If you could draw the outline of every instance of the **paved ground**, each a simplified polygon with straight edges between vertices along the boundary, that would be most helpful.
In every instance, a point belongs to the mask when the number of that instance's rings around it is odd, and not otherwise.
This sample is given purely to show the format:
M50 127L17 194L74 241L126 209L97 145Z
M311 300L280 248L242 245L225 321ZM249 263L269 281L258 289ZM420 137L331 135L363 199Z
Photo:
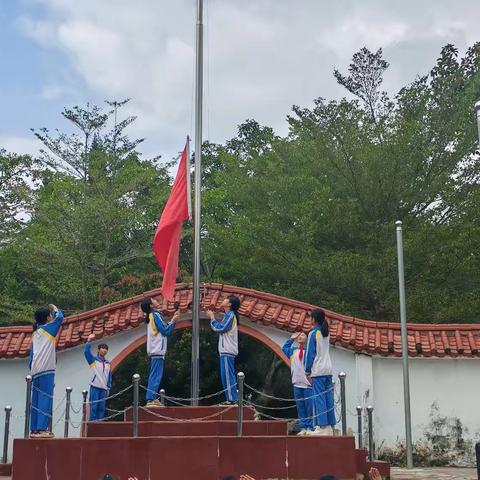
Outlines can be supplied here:
M445 467L433 468L429 469L421 468L408 469L392 468L392 480L418 480L422 479L429 480L477 480L477 476L476 469Z

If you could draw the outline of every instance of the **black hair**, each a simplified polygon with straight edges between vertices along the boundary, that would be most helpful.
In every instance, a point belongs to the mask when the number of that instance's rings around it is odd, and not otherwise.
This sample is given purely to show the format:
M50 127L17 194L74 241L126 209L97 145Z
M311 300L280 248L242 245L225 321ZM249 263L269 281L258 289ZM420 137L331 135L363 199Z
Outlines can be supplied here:
M152 311L152 301L151 297L146 297L141 303L141 309L145 314L145 323L149 323L149 316Z
M240 323L239 318L238 310L239 310L241 304L240 300L237 296L233 295L227 296L230 303L230 309L233 311L236 318L238 324Z
M35 322L33 326L34 331L39 327L37 326L42 325L46 324L50 315L50 309L45 307L41 307L36 310L34 314Z
M102 344L99 344L97 348L98 350L102 348L106 349L108 352L109 348L108 345L104 343L100 343Z
M223 477L219 480L237 480L237 477L231 476L226 476L224 477Z
M337 480L337 477L333 475L325 475L321 476L319 480Z
M316 309L312 310L311 315L313 322L321 327L321 331L322 335L324 338L329 336L329 326L327 321L325 317L325 312L321 309Z

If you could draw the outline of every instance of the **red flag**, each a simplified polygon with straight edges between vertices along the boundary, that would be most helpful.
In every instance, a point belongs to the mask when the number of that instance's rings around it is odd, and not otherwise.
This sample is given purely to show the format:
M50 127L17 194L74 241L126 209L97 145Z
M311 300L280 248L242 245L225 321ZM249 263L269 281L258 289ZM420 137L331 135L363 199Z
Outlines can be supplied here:
M187 143L183 151L174 183L170 194L159 221L153 241L153 247L154 253L163 273L162 291L163 297L169 300L173 300L177 274L178 274L178 261L180 244L180 240L183 222L190 217L189 182L189 173L187 176L188 162L188 138Z

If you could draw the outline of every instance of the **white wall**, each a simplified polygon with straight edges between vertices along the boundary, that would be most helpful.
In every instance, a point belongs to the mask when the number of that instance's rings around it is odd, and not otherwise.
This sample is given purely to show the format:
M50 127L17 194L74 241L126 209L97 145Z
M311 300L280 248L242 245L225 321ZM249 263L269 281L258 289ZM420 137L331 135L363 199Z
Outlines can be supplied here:
M438 405L439 415L451 418L457 417L468 430L463 439L477 439L480 431L480 410L479 406L480 390L480 361L476 359L430 358L412 358L409 362L412 427L412 434L414 443L422 438L429 424L433 402ZM393 444L398 440L405 440L402 363L400 358L392 358L374 357L373 362L375 393L375 421L377 445L383 440L388 444Z
M13 438L23 437L24 431L24 420L26 387L25 376L29 374L28 365L28 358L23 359L0 360L0 437L3 441L4 421L4 406L9 405L13 407L11 420L10 435L9 457L11 460ZM69 386L73 388L72 395L72 407L80 413L71 412L71 421L77 426L81 421L82 390L88 389L91 374L83 354L83 345L63 351L57 351L57 366L55 380L54 409L59 405L65 394L65 389ZM126 347L146 332L145 327L141 327L120 332L112 336L100 340L109 345L108 359L112 359ZM57 437L64 436L64 417L65 405L64 401L53 415L53 431ZM79 430L70 426L69 436L79 436ZM93 342L93 349L100 341Z
M357 434L356 405L365 407L370 404L374 406L374 426L375 442L377 446L384 445L394 446L397 440L404 440L403 386L401 358L387 357L373 357L337 347L331 348L337 392L339 392L338 372L346 371L347 425L350 432ZM434 401L438 406L440 415L448 417L458 417L468 430L464 439L478 439L480 430L480 359L467 359L411 358L410 363L410 374L413 441L421 439L430 420L431 408ZM28 373L28 359L7 360L1 359L0 367L0 440L3 436L4 405L13 405L10 439L23 436L25 399L25 377ZM79 410L82 399L81 391L88 388L90 373L83 356L82 346L58 352L54 408L58 405L65 393L65 387L73 387L72 399L75 409ZM113 358L126 347L145 333L145 327L141 326L101 339L109 344L109 359ZM245 318L241 321L267 336L281 347L290 334L285 331L255 323ZM63 436L64 425L63 420L64 404L54 414L54 433L58 436ZM81 419L81 413L72 413L72 422L78 424ZM80 430L70 427L70 436L77 436ZM9 447L9 459L12 454Z
M433 413L435 417L459 418L464 429L463 440L479 441L480 435L480 359L454 358L410 358L409 363L412 424L412 436L414 442L424 439ZM373 356L357 353L338 347L332 347L331 352L335 379L337 383L336 390L339 394L338 372L346 371L347 429L357 436L357 421L356 406L373 405L374 439L377 450L381 446L394 447L398 441L405 441L402 358ZM290 333L249 322L246 318L243 322L264 333L281 346L290 335ZM363 419L363 428L364 446L367 446L366 429L367 416L365 412ZM438 412L432 412L432 404L438 405Z

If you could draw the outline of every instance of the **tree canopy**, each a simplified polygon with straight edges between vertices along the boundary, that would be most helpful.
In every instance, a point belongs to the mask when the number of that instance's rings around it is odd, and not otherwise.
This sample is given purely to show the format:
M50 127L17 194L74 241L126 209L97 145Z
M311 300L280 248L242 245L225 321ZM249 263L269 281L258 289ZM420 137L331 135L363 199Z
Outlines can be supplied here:
M310 108L295 106L288 118L289 134L281 138L270 128L250 119L239 126L237 136L224 144L204 143L202 279L235 284L292 297L344 313L375 320L395 321L398 316L395 221L402 220L404 227L408 320L416 322L476 322L480 304L480 220L480 168L473 103L480 98L480 42L461 56L453 45L445 46L432 69L392 96L382 90L382 79L389 66L380 49L376 53L364 48L354 55L345 73L337 68L333 74L348 96L339 100L316 99ZM157 222L169 192L172 163L143 159L136 149L143 139L131 140L126 132L134 117L121 118L123 102L114 101L105 108L92 105L65 109L62 115L78 132L70 134L39 129L33 132L45 145L39 159L0 150L0 324L29 321L33 307L54 301L71 313L101 305L160 285L161 277L150 246ZM191 228L187 224L182 241L180 280L191 280Z

